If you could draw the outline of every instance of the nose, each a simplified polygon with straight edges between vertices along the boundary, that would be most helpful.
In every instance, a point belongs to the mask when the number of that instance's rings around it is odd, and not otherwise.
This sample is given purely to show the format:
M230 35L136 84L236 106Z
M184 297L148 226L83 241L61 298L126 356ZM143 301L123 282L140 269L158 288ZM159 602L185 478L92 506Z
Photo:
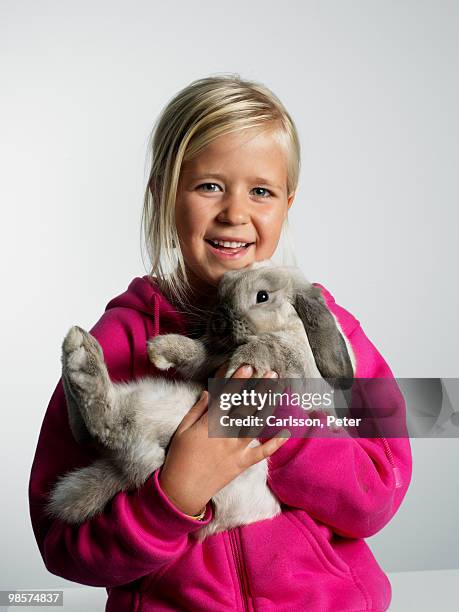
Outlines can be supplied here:
M209 327L211 332L218 338L224 338L230 334L230 327L231 311L228 305L219 305L215 310L209 321Z
M242 225L248 223L250 218L249 211L249 203L245 197L244 194L239 192L240 193L227 193L222 200L222 208L219 212L217 219L219 222L233 225Z

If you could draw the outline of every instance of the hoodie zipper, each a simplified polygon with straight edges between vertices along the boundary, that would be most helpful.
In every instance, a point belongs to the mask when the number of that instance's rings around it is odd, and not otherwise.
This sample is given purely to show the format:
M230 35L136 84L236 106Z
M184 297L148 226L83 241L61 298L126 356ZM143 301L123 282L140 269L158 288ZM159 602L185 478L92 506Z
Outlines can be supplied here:
M235 567L239 585L241 598L244 611L250 612L250 609L248 599L246 578L246 574L243 560L239 546L236 531L238 532L238 527L228 530L228 534L230 542L231 550Z
M386 455L391 465L394 474L395 482L395 488L400 488L402 485L402 481L400 469L395 465L395 463L392 452L386 438L379 436L379 438L383 443Z
M379 434L376 439L380 439L383 445L386 456L391 466L394 475L395 483L395 488L399 488L402 486L403 482L400 470L398 466L395 463L391 449L386 438L381 435L381 431L377 420L375 420L375 424ZM365 397L365 393L362 387L360 387L362 393Z

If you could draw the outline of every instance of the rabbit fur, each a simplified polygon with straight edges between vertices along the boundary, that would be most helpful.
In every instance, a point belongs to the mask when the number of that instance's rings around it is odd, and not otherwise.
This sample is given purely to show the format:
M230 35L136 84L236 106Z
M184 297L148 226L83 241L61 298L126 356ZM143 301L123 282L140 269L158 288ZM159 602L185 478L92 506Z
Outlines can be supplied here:
M130 382L112 383L105 364L101 347L94 337L76 325L71 328L62 344L62 378L72 432L78 441L89 434L100 450L100 456L93 464L62 475L51 492L47 506L47 514L72 524L79 524L99 513L118 492L140 487L155 470L163 464L168 443L183 417L198 399L209 378L223 363L228 362L225 378L230 378L241 364L252 364L255 377L262 378L266 370L275 370L281 378L353 378L356 366L353 351L336 318L327 308L319 289L308 282L297 267L276 266L268 260L223 274L217 290L217 304L203 326L202 334L196 339L178 334L159 335L147 341L148 357L160 371L174 367L184 380L170 380L159 377L146 377ZM212 499L214 509L212 521L193 534L200 540L219 531L273 517L280 512L280 504L267 486L268 458L251 466L223 488ZM257 303L257 294L260 290L268 293L268 300ZM249 445L260 444L255 438Z

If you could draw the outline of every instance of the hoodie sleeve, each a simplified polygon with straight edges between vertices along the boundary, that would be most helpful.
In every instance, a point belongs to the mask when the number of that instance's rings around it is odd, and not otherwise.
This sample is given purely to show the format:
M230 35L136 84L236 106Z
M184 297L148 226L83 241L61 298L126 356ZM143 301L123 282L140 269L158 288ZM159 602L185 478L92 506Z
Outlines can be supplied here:
M65 396L60 379L48 405L41 429L29 480L29 503L31 520L36 540L46 568L52 573L71 581L98 587L111 587L127 583L158 570L181 554L187 545L189 535L209 522L212 517L212 506L208 504L204 520L199 522L175 508L161 489L158 480L158 468L139 489L118 493L107 505L104 512L78 526L66 524L45 514L44 507L49 493L59 476L70 470L88 465L96 458L92 447L76 444L69 427ZM112 381L127 377L132 366L135 327L144 325L141 314L128 308L114 308L106 312L90 332L101 344Z
M412 463L409 437L373 438L357 438L345 433L337 437L323 437L291 438L270 457L268 483L271 489L281 502L289 506L305 510L309 515L331 527L338 535L354 538L364 538L375 534L387 524L397 511L407 491L411 479ZM390 394L390 414L397 414L398 422L405 422L405 402L387 363L365 334L358 321L351 333L346 335L355 353L357 364L356 378L388 378L395 393ZM329 300L327 305L340 319L346 311Z

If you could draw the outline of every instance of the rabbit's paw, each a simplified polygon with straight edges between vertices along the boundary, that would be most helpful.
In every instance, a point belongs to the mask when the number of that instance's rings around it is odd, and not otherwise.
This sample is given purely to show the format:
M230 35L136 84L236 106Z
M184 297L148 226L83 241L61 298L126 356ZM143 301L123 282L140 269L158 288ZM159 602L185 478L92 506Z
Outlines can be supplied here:
M231 357L228 364L228 368L226 372L225 378L231 377L238 368L244 364L252 366L253 370L253 377L258 378L263 378L266 372L273 370L281 377L283 369L281 365L272 350L270 346L259 342L250 342L237 348Z
M160 370L167 370L172 367L176 367L180 363L184 356L184 337L179 334L166 334L164 335L157 336L147 341L147 350L150 361Z
M253 372L252 377L257 378L263 378L266 372L270 371L272 369L268 362L252 359L248 356L245 358L238 355L237 359L230 359L227 370L225 374L225 378L231 378L236 370L243 365L248 365L253 368Z
M73 326L65 337L62 347L62 372L65 385L71 394L80 402L90 405L92 400L106 396L107 390L111 384L105 363L102 350L97 340L79 326Z

